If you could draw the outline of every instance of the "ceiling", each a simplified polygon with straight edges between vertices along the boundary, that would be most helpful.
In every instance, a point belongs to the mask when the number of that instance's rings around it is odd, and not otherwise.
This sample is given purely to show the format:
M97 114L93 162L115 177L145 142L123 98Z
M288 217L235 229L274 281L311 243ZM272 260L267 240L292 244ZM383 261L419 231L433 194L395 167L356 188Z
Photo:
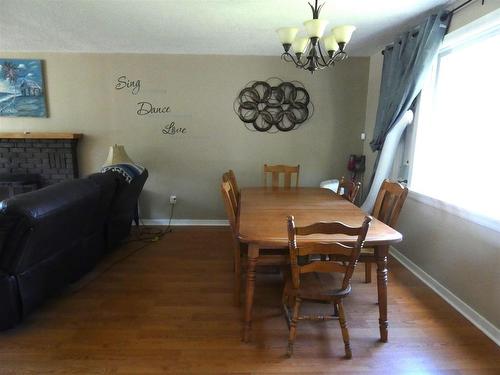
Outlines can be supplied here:
M311 18L311 12L306 0L79 0L0 0L0 51L73 52L118 52L141 53L261 55L276 55L282 52L275 30L283 26L298 26L307 19ZM349 49L350 55L365 56L372 54L391 41L396 34L419 22L426 14L453 1L447 0L324 0L325 4L320 17L330 20L329 27L342 24L353 24L357 26Z

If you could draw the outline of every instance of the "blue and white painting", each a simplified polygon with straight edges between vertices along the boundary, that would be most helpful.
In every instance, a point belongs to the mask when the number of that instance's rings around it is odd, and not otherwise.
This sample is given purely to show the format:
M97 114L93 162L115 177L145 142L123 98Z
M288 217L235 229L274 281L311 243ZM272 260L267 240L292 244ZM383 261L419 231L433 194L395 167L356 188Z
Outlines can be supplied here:
M47 117L44 86L41 65L41 60L7 59L0 58L0 116L29 117Z

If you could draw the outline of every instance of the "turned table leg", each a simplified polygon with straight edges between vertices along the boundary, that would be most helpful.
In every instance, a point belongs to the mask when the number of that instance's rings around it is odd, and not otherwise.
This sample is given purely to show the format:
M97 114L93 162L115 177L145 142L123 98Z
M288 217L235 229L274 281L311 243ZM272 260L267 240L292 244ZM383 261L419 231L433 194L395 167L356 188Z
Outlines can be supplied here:
M250 335L252 319L252 312L254 293L255 289L256 269L257 259L259 255L259 249L258 245L250 244L248 248L248 262L247 273L246 290L245 317L243 339L244 342L248 342Z
M383 343L388 341L388 331L387 308L387 277L388 271L387 267L388 247L387 245L383 246L379 246L375 247L375 255L377 267L377 285L378 295L379 315L379 319L380 339Z

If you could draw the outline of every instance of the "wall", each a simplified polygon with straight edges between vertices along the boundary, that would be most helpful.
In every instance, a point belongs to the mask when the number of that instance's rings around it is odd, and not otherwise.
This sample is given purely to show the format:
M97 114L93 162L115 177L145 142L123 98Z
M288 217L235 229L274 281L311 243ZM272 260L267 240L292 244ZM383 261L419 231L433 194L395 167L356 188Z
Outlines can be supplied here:
M264 163L301 164L301 185L317 187L321 180L337 177L347 173L345 167L348 155L363 151L359 136L365 124L366 88L369 62L367 58L353 58L336 66L333 70L319 72L313 75L281 62L278 57L206 56L120 54L0 53L3 58L36 58L45 60L45 75L49 109L49 118L0 118L0 131L64 131L85 133L79 147L80 169L84 175L98 170L106 158L109 146L115 143L124 144L131 159L149 168L150 176L140 202L142 218L165 219L169 214L168 196L173 193L179 196L174 219L223 219L224 215L219 189L220 178L225 169L234 168L241 186L258 185L262 184L262 167ZM299 80L306 86L316 110L311 120L299 130L286 133L270 134L247 131L233 111L233 101L241 89L251 80L261 80L278 76L285 80ZM140 101L148 101L157 106L170 106L170 113L138 116L136 112ZM141 80L140 92L135 96L125 89L115 90L117 78L123 75L132 80ZM186 134L162 135L163 127L173 121L178 127L186 128Z
M377 53L370 57L369 72L367 91L365 126L366 139L363 143L363 152L366 157L366 169L364 175L363 185L367 187L369 183L373 170L376 157L376 153L372 152L369 144L373 137L373 133L376 119L378 102L381 81L381 77L383 61L383 57L382 53ZM368 189L365 189L364 193L368 194Z
M396 246L399 251L496 327L500 329L500 271L500 233L463 219L448 212L419 201L410 194L401 213L398 229L404 234L405 240ZM379 52L370 58L366 120L365 128L367 140L364 145L364 151L367 156L368 166L372 167L375 156L371 151L368 143L372 138L377 107L383 60L383 56ZM451 32L492 11L499 8L499 2L487 1L483 7L479 1L465 8L453 17L450 27ZM371 176L371 170L367 168L366 176Z

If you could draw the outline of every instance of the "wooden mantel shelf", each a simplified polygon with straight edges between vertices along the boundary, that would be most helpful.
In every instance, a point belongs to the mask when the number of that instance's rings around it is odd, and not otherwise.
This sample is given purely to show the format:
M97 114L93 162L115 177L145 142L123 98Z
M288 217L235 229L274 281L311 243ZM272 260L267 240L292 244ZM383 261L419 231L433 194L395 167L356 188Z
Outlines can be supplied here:
M74 133L52 132L0 132L0 139L53 139L72 140L76 140L82 138L84 134L78 133Z

